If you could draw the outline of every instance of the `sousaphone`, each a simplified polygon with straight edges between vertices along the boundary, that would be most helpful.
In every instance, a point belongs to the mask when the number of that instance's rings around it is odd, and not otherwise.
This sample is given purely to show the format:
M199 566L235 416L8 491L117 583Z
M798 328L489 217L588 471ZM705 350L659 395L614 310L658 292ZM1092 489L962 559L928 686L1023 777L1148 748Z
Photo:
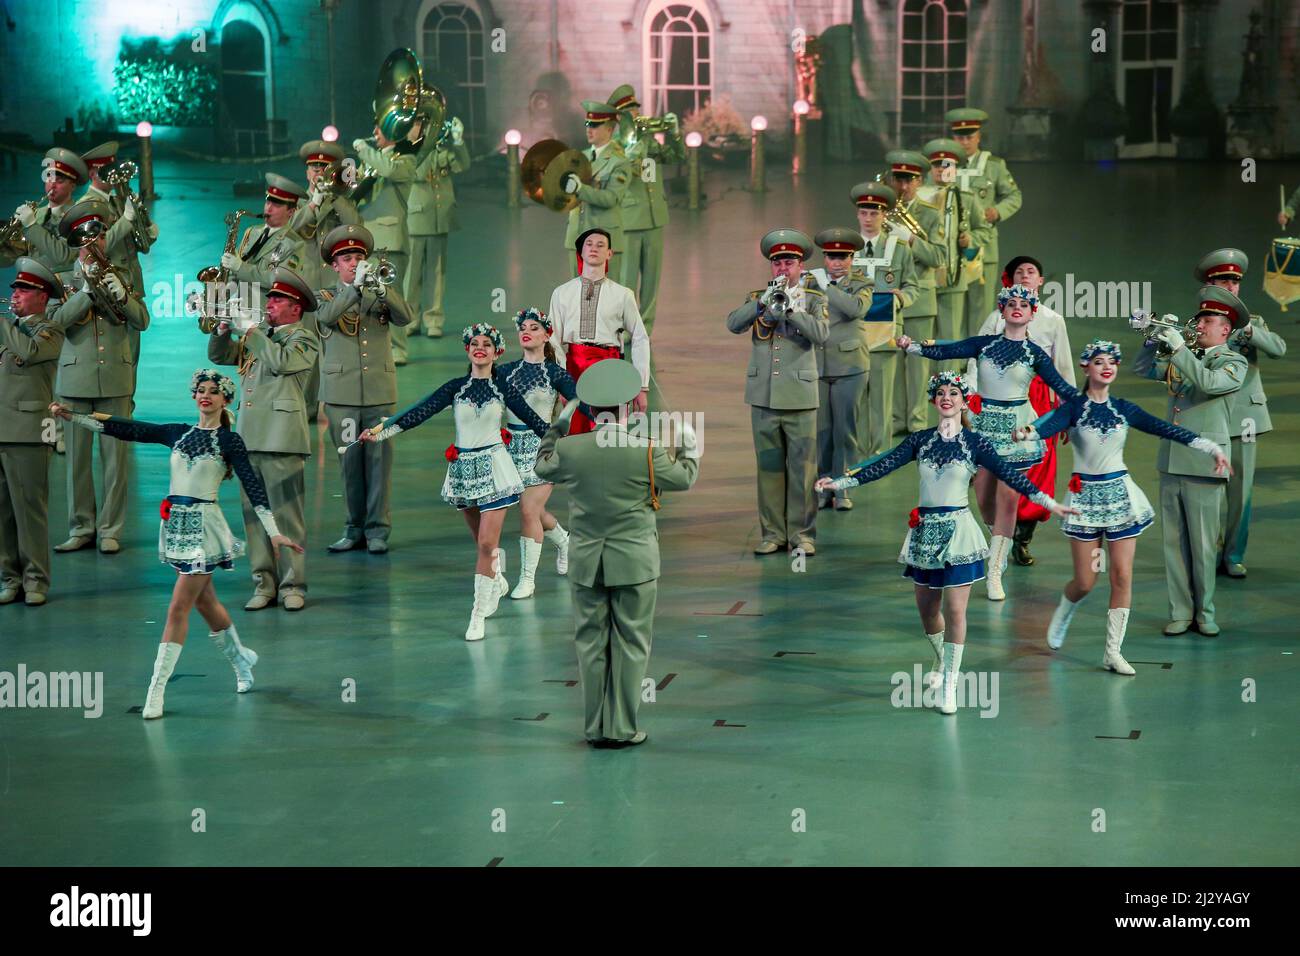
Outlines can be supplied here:
M520 173L523 192L536 202L558 212L567 212L579 203L577 196L565 192L562 181L566 173L574 173L584 183L592 183L593 175L590 161L583 151L569 147L561 141L547 138L536 143L526 152L521 164Z
M422 134L436 133L446 118L446 98L439 89L424 86L421 66L414 52L400 47L389 54L380 69L372 103L375 124L388 139L398 142L403 140L417 120L422 121Z

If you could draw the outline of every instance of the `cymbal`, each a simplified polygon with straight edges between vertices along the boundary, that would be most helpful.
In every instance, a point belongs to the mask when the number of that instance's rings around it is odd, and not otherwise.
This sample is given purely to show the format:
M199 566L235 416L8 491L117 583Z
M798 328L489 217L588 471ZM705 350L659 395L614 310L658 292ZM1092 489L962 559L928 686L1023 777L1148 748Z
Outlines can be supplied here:
M567 212L579 203L577 197L565 192L561 183L566 173L575 173L583 183L590 183L593 177L590 162L584 152L569 147L559 140L547 139L534 144L526 153L521 163L520 174L523 191L533 200L555 211Z

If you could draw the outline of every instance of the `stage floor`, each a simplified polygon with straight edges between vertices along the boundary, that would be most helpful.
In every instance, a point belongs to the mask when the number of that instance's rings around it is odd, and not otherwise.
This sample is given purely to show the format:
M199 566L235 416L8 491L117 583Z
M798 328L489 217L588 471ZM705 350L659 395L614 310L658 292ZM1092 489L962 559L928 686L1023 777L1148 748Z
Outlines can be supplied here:
M261 655L255 691L239 697L197 614L160 722L139 717L174 575L156 560L157 501L167 492L164 449L138 445L123 553L55 555L52 598L46 608L0 607L0 670L104 672L103 715L90 720L74 709L0 710L0 862L65 865L280 865L1297 864L1296 609L1292 545L1300 535L1297 354L1263 364L1275 431L1261 438L1248 579L1218 579L1219 639L1162 637L1166 603L1158 524L1139 543L1127 654L1139 672L1131 680L1100 671L1107 586L1082 607L1063 652L1049 653L1042 636L1070 565L1065 540L1054 527L1037 533L1035 567L1009 570L1007 602L993 605L976 585L964 668L997 679L996 705L943 717L932 710L892 706L892 677L929 660L911 595L896 559L917 488L911 467L857 493L855 511L819 518L818 554L799 572L784 554L758 560L752 447L742 389L749 342L725 331L724 316L767 279L757 240L770 227L853 225L848 189L868 172L834 166L796 184L773 173L770 192L755 196L720 174L706 178L711 204L697 215L674 207L654 343L658 383L668 407L704 415L702 470L694 491L667 496L659 521L664 568L650 671L659 689L641 713L651 741L631 751L592 751L583 744L569 593L547 544L533 601L503 600L481 644L462 641L472 599L472 545L460 517L438 497L452 425L446 415L397 440L391 551L386 557L324 552L343 526L336 456L324 433L308 466L309 604L303 613L241 610L251 591L245 562L216 580L244 641ZM1253 259L1244 299L1294 345L1298 312L1282 313L1259 289L1279 178L1295 183L1297 165L1266 167L1260 184L1242 185L1234 163L1014 166L1026 207L1002 229L1002 254L1035 253L1054 280L1152 282L1154 310L1187 314L1196 289L1190 268L1211 247L1240 245ZM412 363L399 373L403 405L464 370L459 328L546 303L569 271L561 218L535 206L510 212L494 189L462 190L463 231L452 237L447 338L412 340ZM163 236L145 271L151 284L185 279L220 257L223 212L258 201L214 192L211 168L160 162L156 214ZM159 422L193 418L186 384L207 356L191 319L157 317L144 340L136 416ZM1121 340L1131 361L1140 343L1121 317L1069 320L1075 349L1097 333ZM1155 439L1135 435L1126 460L1138 483L1155 498ZM1164 389L1123 372L1115 392L1162 414ZM36 192L38 158L25 158L23 179L0 178L3 210ZM65 530L64 458L54 459L50 531L56 544ZM518 568L517 513L503 535L512 584ZM223 487L231 527L240 528L236 488ZM493 289L506 289L506 314L493 313ZM355 681L356 702L342 701L345 682ZM551 507L567 519L562 490Z

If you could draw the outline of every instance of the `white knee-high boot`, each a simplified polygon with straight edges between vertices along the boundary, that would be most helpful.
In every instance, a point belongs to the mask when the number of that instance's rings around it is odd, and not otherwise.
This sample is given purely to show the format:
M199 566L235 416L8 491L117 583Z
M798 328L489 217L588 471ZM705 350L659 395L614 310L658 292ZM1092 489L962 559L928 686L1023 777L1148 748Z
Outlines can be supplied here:
M496 548L493 553L494 580L497 591L497 599L509 593L510 588L505 574L506 570L506 555L504 549ZM488 616L496 610L496 602L494 602Z
M514 599L521 599L531 597L535 590L535 574L542 550L542 543L522 535L519 540L520 546L520 576L517 584L510 596Z
M567 575L568 563L569 533L557 522L555 527L544 532L544 539L555 545L557 549L556 564L556 574L562 576Z
M1086 598L1086 594L1076 602L1071 601L1062 593L1059 603L1052 616L1047 633L1047 645L1053 649L1059 649L1063 644L1073 617L1078 608Z
M1103 666L1119 675L1130 676L1135 675L1135 669L1121 656L1121 648L1125 636L1130 608L1113 608L1108 610L1106 642Z
M948 715L955 714L957 707L956 695L961 663L965 645L945 642L943 646L941 713Z
M209 633L209 637L217 648L230 662L237 678L236 693L247 693L254 684L252 668L258 661L258 654L240 643L233 621L226 629Z
M143 719L153 719L161 717L163 713L165 687L172 674L182 649L183 645L176 643L166 642L159 645L151 680L142 712Z
M942 683L943 640L945 632L941 631L933 634L926 633L926 637L931 646L935 656L935 661L928 672L924 675L925 686L931 688L939 688Z
M1000 601L1005 599L1006 595L1002 582L1003 573L1011 539L1005 536L994 534L991 540L987 565L987 571L986 590L988 599L994 601Z
M485 620L488 614L488 607L492 605L499 599L494 578L476 573L474 580L474 602L472 608L470 621L465 634L465 641L477 641L483 639L485 628Z

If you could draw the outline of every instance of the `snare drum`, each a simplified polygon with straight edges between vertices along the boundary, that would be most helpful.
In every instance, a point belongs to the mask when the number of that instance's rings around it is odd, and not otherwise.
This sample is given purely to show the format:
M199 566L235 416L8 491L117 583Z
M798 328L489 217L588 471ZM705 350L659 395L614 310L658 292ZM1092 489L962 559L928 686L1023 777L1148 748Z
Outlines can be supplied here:
M1282 311L1287 311L1287 304L1300 299L1300 238L1288 237L1280 237L1273 240L1265 264L1263 284L1264 291L1279 304Z

